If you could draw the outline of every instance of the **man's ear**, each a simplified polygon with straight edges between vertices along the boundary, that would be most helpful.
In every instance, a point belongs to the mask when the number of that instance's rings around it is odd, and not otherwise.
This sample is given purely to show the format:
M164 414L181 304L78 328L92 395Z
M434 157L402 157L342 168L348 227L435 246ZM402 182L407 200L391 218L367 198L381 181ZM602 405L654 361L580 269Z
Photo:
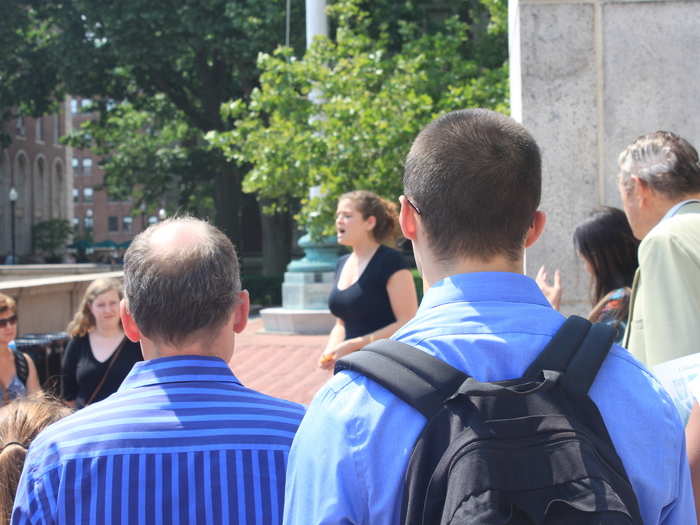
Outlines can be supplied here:
M127 338L133 342L139 342L142 337L139 329L135 321L128 310L126 299L122 299L120 303L120 316L124 332Z
M402 233L405 238L412 241L417 239L417 218L415 209L408 202L405 196L401 195L399 199L401 204L399 217L399 221Z
M239 333L243 331L247 325L250 307L249 294L247 290L242 290L239 295L238 301L234 308L233 317L234 315L233 324L234 333Z
M544 212L537 210L534 215L532 222L527 232L525 242L525 247L527 248L533 245L538 239L541 235L544 230L546 222L546 216Z
M631 185L629 192L637 201L640 206L642 206L649 203L653 190L649 183L635 175L630 176Z

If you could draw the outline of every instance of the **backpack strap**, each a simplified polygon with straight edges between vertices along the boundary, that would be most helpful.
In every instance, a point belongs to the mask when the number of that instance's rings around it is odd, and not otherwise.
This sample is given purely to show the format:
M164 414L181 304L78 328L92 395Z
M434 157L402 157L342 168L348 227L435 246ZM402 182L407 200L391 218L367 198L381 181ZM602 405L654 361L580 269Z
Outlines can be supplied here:
M595 378L613 343L617 330L611 326L601 323L595 323L591 328L582 344L571 360L563 377L562 384L570 394L581 397L586 396Z
M449 398L469 376L444 362L407 344L392 340L384 339L369 344L360 351L354 352L337 361L334 374L344 370L356 371L376 382L416 409L429 419L441 409L445 400Z
M578 316L573 315L568 317L550 341L527 369L523 375L525 377L534 377L538 376L542 370L552 370L561 372L565 371L574 355L583 342L587 335L592 324L587 320Z
M28 363L25 355L19 350L13 348L13 353L15 362L16 374L18 378L22 383L22 384L26 385L29 373Z

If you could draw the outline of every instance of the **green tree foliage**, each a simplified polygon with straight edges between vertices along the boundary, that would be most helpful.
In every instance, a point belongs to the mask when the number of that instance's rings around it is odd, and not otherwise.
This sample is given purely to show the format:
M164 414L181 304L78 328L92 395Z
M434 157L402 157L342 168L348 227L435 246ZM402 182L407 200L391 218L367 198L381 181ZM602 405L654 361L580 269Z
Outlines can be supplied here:
M72 233L72 229L68 221L64 219L51 219L37 223L32 226L33 245L35 250L45 255L49 262L57 262L60 258L58 255L65 247L69 237Z
M341 0L330 9L335 25L335 40L318 37L302 59L296 60L291 50L283 48L259 56L260 86L252 91L249 100L237 99L223 106L222 114L236 123L233 130L208 134L209 141L232 159L251 166L243 185L245 191L256 192L267 201L267 211L291 210L296 203L303 203L298 221L316 236L329 232L338 194L355 189L368 189L395 200L401 192L402 162L413 139L422 127L437 115L450 110L468 107L487 107L507 112L507 78L504 1L460 2L461 7L471 8L473 23L469 24L454 16L443 18L440 31L425 33L416 22L397 22L397 33L391 33L387 25L372 19L358 0ZM309 188L320 184L324 197L308 199Z
M221 154L217 155L209 149L201 131L191 126L185 116L161 93L150 97L138 97L132 102L123 102L110 108L102 114L101 118L84 122L79 130L69 137L68 142L78 148L89 148L102 157L100 163L105 172L104 186L111 196L119 200L131 197L136 204L144 203L143 213L154 214L164 200L178 208L198 216L208 216L214 213L213 184L211 174L228 163Z
M161 0L156 2L130 0L3 0L3 15L0 19L0 33L6 52L0 55L0 108L18 107L29 113L38 114L47 109L47 101L60 100L66 94L92 98L106 128L101 134L94 126L86 132L122 146L123 161L129 152L135 153L135 163L113 162L108 168L119 166L123 175L128 169L144 185L155 189L167 178L169 185L189 189L206 179L210 198L215 203L217 224L236 236L237 202L242 171L217 152L202 147L204 133L210 130L225 131L231 126L220 114L220 104L232 98L245 98L257 83L256 57L260 51L270 51L283 42L285 34L285 0ZM148 140L133 150L133 129L127 118L151 120L151 134L164 133L162 140ZM303 3L293 2L293 45L299 50L303 44ZM109 100L131 103L110 116ZM155 160L146 164L143 158L147 144L156 148L146 154ZM163 118L168 111L174 120L166 124ZM108 175L108 183L118 178ZM87 140L85 134L75 140ZM132 108L137 114L127 116Z

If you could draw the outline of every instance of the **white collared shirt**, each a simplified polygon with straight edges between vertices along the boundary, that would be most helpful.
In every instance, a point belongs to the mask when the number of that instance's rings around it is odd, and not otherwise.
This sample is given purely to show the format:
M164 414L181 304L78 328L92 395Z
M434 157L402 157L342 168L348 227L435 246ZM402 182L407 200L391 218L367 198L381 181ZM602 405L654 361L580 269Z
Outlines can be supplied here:
M689 203L694 202L700 202L700 200L696 199L691 199L683 201L682 201L678 203L668 210L666 214L662 217L662 221L668 218L672 217L677 213L680 208Z

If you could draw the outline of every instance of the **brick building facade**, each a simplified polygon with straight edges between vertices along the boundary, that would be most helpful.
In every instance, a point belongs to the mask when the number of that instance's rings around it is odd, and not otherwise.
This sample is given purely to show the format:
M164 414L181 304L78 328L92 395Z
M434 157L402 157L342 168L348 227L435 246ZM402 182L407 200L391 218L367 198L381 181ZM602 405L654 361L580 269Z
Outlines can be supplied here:
M71 196L74 212L72 223L77 238L90 236L94 243L110 241L120 244L130 240L151 222L155 221L156 217L148 217L140 213L134 214L131 200L122 201L114 199L101 187L104 181L104 173L99 166L99 157L88 150L73 149L71 155L71 168L73 175L73 184ZM90 99L70 98L69 107L73 128L77 129L85 121L93 117L89 111Z
M10 147L0 151L0 264L11 251L11 208L9 196L11 188L15 188L17 195L15 210L15 248L17 256L26 256L32 252L31 230L34 224L52 218L70 219L73 214L70 192L72 187L72 178L70 168L70 149L59 143L59 138L70 130L70 120L66 115L67 103L62 105L59 114L35 118L21 117L4 123L4 130L13 138Z

